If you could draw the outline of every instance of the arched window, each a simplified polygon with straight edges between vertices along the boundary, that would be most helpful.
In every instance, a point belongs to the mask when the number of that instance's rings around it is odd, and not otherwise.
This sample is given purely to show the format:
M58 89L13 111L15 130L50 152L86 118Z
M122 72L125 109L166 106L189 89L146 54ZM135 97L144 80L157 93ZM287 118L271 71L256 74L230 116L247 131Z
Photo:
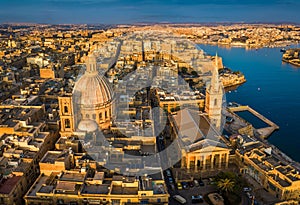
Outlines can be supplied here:
M214 101L214 106L218 106L217 105L218 100L216 98Z
M102 120L102 116L103 118L102 113L103 112L99 113L99 119Z
M107 112L106 110L105 113L105 119L108 117Z
M65 128L71 128L70 121L69 119L65 119Z
M68 108L69 107L65 105L64 108L64 113L68 113L69 112Z

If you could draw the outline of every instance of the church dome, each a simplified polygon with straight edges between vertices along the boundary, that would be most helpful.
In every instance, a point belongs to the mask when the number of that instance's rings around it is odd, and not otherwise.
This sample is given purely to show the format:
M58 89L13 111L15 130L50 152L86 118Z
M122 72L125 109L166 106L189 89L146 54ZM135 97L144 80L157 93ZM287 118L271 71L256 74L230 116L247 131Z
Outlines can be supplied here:
M83 76L81 76L79 80L76 83L73 90L73 95L75 95L78 100L78 104L82 105L83 107L87 107L100 106L108 103L112 101L113 95L113 94L112 90L107 81L104 77L100 75L96 67L96 57L92 54L91 56L90 54L86 63L86 70Z
M79 126L78 124L78 128L80 131L87 132L93 132L97 130L98 128L98 124L93 120L87 120L89 119L80 121Z

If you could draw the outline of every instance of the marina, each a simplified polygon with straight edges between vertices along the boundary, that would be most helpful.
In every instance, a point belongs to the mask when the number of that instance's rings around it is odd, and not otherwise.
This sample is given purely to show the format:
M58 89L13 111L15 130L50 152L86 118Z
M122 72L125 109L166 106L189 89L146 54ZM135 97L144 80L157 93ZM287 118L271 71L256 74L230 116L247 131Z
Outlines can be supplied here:
M239 119L240 117L237 113L246 111L250 113L269 126L259 128L255 127L249 122L245 123L247 124L251 124L253 128L257 129L256 130L260 135L260 137L266 138L270 136L274 131L279 129L279 126L259 113L249 106L245 105L247 106L239 105L241 106L233 107L229 107L228 109L231 114L238 116Z

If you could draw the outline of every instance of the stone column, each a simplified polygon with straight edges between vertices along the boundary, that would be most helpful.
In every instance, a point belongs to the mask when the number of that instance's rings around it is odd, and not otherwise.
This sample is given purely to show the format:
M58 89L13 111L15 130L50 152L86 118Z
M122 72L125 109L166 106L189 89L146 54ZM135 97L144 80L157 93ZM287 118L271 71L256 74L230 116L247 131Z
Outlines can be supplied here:
M181 160L181 168L184 168L186 159L186 157L183 157Z
M203 170L207 169L206 168L206 156L204 156L206 155L202 156L203 162Z
M214 165L214 161L215 155L213 153L211 156L211 167L209 168L213 169Z
M229 154L227 152L226 157L226 168L228 168L229 158Z
M190 169L190 156L189 155L185 156L187 157L187 169Z
M222 159L223 154L219 154L219 159L218 166L219 164L219 169L221 169Z

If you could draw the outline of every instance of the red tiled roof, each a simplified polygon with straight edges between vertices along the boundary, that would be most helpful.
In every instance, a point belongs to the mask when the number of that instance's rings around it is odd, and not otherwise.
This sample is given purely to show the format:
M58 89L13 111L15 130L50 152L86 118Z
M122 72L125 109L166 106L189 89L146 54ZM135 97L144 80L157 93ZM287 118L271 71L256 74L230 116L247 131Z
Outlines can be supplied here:
M9 194L13 189L18 182L21 178L21 176L13 176L13 177L6 179L4 179L0 185L0 193L3 194Z

